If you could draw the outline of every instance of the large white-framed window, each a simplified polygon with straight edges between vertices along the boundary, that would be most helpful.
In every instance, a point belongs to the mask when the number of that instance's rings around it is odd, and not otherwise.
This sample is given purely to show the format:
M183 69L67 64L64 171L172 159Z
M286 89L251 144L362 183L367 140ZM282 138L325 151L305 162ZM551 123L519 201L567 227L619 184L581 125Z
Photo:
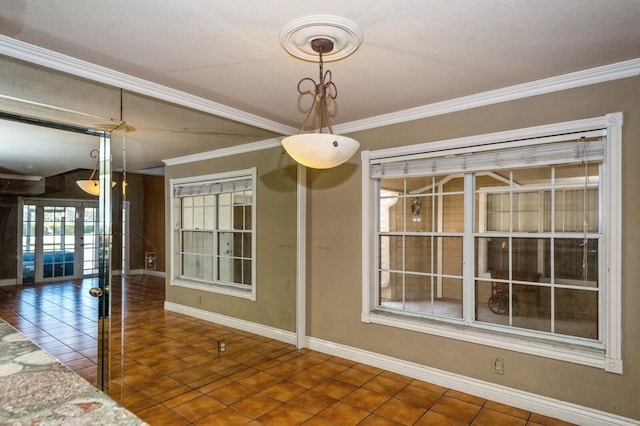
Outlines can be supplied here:
M255 284L256 280L255 268L256 262L256 195L255 190L256 168L194 177L171 179L170 184L171 221L173 228L171 236L171 285L186 287L241 297L255 300L256 296Z
M620 250L621 244L620 217L620 165L622 113L614 113L601 117L363 153L363 320L597 367L621 374Z

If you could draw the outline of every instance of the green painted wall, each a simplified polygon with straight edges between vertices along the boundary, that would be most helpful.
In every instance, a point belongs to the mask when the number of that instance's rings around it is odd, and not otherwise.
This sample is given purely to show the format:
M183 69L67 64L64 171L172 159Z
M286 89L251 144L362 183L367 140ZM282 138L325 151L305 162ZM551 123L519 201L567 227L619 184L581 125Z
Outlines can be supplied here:
M267 150L234 156L167 167L165 175L167 203L169 199L169 189L170 179L211 174L257 167L256 211L257 277L257 301L168 285L173 272L170 263L170 230L169 223L166 229L167 241L167 251L166 260L167 280L166 295L167 301L193 307L292 332L296 330L296 165L282 153L281 147ZM196 303L196 296L201 296L201 304ZM169 219L168 204L165 213Z
M640 320L640 286L636 285L640 272L640 218L637 213L640 209L640 168L636 165L640 159L640 77L636 77L474 109L352 134L362 145L361 149L378 149L487 133L599 116L613 112L624 112L622 181L623 213L622 269L623 305L623 358L625 370L623 375L608 373L602 370L429 335L376 324L367 324L360 321L362 292L361 255L361 174L360 159L357 154L349 163L332 170L309 172L310 192L308 219L308 293L307 332L309 336L366 350L454 373L582 405L640 420ZM490 367L492 355L504 358L505 375L493 374Z

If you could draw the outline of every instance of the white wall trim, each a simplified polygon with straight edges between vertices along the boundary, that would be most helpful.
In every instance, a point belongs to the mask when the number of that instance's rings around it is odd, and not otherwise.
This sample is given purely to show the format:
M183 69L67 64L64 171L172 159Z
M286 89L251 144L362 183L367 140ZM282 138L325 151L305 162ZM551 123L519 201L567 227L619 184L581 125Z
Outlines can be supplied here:
M595 84L640 75L640 58L621 62L553 77L476 94L408 109L333 126L335 133L348 133L402 123L494 104Z
M6 286L10 286L17 285L17 279L13 278L8 278L10 279L4 279L0 280L0 287Z
M280 139L274 138L261 141L235 146L193 154L162 160L165 165L170 166L181 164L224 157L273 148L281 146Z
M621 178L620 174L623 114L618 112L597 117L441 141L362 152L363 181L362 186L363 202L362 221L369 229L363 229L363 278L362 321L400 328L493 347L499 347L523 353L599 368L612 373L623 374L621 308L622 281L621 276ZM532 145L544 142L546 136L551 136L603 129L607 139L602 188L607 195L603 204L603 221L605 225L604 258L606 278L604 288L604 299L600 309L604 322L601 337L604 341L592 342L546 335L542 342L534 332L520 330L509 335L502 334L500 328L476 322L472 315L460 320L428 321L376 311L374 299L378 287L373 275L375 253L369 247L375 247L375 243L371 243L369 233L375 233L372 228L376 215L374 180L366 178L368 167L365 163L397 162L425 157L425 153L448 154L452 152L470 152L486 145L513 141L517 144Z
M307 245L307 168L298 163L297 170L297 241L296 264L296 322L297 348L300 349L304 348L306 344L306 277L307 267L306 263Z
M158 271L145 269L132 269L134 270L130 270L125 274L128 275L147 275L161 277L165 277L166 273L162 271ZM121 270L114 270L114 272L116 271L120 274L121 274Z
M298 132L295 128L206 99L119 72L88 62L81 60L11 38L0 34L0 54L15 58L80 77L95 81L180 105L252 126L282 134L292 134Z
M459 391L547 416L582 425L602 426L623 425L640 425L640 421L620 416L591 408L531 393L445 371L360 349L315 338L307 337L307 346L311 349L316 351L372 366Z
M174 312L205 320L218 324L249 332L293 345L296 345L296 333L244 320L216 313L171 302L165 301L164 306L165 310Z
M128 90L246 124L285 135L297 133L298 129L279 123L199 97L122 73L8 37L0 34L0 54L15 58L88 79ZM509 101L640 75L640 57L629 60L571 73L467 96L358 120L333 126L335 133L348 133L377 128ZM265 141L247 144L246 150L235 152L239 147L208 152L219 157L263 149L262 142L273 143L274 138ZM188 156L179 158L189 161Z

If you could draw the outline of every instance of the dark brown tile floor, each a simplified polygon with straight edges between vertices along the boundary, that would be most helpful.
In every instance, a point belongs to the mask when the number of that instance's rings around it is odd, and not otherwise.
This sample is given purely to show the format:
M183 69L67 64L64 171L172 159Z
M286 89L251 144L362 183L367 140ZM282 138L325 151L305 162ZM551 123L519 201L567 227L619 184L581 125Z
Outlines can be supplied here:
M164 279L150 276L131 276L126 279L123 291L119 291L121 280L118 276L113 285L112 346L110 395L151 425L414 425L567 425L567 423L376 368L309 350L296 350L294 346L252 334L163 310ZM88 289L96 284L93 279L58 283L0 287L0 316L90 382L96 383L97 300L89 296ZM225 339L227 350L222 354L218 354L217 341ZM124 322L118 320L123 311Z

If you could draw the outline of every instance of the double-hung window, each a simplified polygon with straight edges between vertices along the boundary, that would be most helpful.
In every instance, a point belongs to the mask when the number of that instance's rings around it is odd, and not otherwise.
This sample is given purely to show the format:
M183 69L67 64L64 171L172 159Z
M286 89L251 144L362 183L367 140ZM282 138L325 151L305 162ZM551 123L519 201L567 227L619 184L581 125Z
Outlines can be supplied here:
M620 225L619 172L621 114L610 114L606 117L363 153L364 283L363 320L561 359L621 372L620 347L620 279L619 275Z
M171 180L171 206L173 230L171 242L172 248L172 284L176 285L255 299L255 186L256 168L239 171Z

